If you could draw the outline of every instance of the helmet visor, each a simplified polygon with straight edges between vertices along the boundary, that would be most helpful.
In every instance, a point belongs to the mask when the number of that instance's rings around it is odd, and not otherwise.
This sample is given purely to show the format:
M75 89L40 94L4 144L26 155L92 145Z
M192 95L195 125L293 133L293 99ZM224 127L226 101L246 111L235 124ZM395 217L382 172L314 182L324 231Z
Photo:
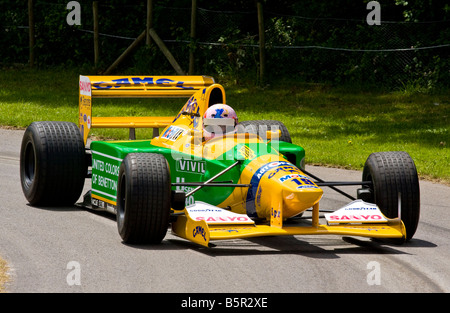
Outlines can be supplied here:
M208 132L213 133L217 135L219 135L234 131L235 121L234 119L230 118L204 118L203 121L204 129Z

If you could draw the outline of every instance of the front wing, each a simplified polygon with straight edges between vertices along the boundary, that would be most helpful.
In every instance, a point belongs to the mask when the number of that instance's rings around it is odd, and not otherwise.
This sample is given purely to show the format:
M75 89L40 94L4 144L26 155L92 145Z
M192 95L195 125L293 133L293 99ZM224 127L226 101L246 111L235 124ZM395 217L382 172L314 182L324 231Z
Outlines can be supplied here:
M406 238L406 231L403 222L399 219L386 219L382 221L365 221L342 223L319 224L318 204L313 209L312 226L285 226L272 218L270 224L266 225L258 225L246 215L233 213L204 203L200 203L200 209L198 206L186 207L183 212L172 225L172 232L178 236L204 246L209 247L211 241L216 240L237 239L266 236L301 235L328 235L357 236L375 238L393 238L402 239Z

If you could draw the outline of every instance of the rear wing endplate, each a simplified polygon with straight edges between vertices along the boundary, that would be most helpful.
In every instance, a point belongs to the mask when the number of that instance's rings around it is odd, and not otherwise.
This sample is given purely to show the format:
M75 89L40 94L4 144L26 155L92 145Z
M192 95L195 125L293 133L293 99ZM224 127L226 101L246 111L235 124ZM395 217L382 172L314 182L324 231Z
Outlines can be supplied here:
M158 133L158 129L165 127L171 123L175 117L92 117L92 98L154 98L191 97L197 90L211 85L215 83L213 77L203 76L81 76L79 82L79 126L85 145L91 128L130 128L130 139L134 139L134 132L135 128L154 128L154 135Z

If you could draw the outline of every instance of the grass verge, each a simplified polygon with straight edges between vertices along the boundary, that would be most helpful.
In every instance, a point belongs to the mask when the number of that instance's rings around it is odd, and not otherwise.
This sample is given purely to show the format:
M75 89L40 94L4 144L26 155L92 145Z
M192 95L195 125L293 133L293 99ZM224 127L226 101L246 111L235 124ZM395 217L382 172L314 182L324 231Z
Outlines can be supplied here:
M450 160L448 148L450 141L449 127L450 93L446 90L428 93L406 90L387 92L376 90L362 90L347 86L334 87L329 85L286 82L280 82L263 90L252 85L245 86L225 85L227 95L227 103L234 107L240 120L257 119L273 119L282 121L288 128L294 143L304 147L307 154L307 164L315 164L361 170L368 155L373 152L398 150L407 151L415 161L420 177L450 184ZM23 69L19 70L5 70L0 73L0 126L24 128L32 122L40 120L56 120L77 122L78 74L85 74L70 70L44 70L38 71ZM175 116L186 100L180 99L94 99L93 110L95 116ZM128 137L128 130L118 129L96 129L91 133L97 137L124 139ZM151 132L137 130L138 138L150 136Z
M0 259L0 293L4 293L6 292L5 285L9 280L8 269L9 269L7 265L6 261L1 258Z

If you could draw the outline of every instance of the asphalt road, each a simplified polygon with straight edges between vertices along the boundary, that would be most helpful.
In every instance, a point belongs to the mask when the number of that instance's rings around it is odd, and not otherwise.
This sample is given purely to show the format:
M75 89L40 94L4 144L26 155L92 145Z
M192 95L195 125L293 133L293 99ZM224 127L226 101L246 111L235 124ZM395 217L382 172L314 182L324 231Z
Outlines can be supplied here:
M169 232L161 245L130 246L122 243L118 234L114 216L96 213L76 207L38 208L29 206L23 196L19 180L19 151L23 131L0 129L0 256L7 261L11 269L11 282L6 286L9 293L48 292L74 293L83 292L172 292L176 293L221 292L253 293L342 292L450 292L450 226L450 187L421 180L421 219L415 237L405 245L387 244L363 238L334 236L296 236L260 238L248 240L233 240L216 242L217 246L209 249L201 247L174 236ZM360 180L361 172L309 166L307 170L327 180ZM325 187L325 195L320 208L337 208L347 203L348 199Z

